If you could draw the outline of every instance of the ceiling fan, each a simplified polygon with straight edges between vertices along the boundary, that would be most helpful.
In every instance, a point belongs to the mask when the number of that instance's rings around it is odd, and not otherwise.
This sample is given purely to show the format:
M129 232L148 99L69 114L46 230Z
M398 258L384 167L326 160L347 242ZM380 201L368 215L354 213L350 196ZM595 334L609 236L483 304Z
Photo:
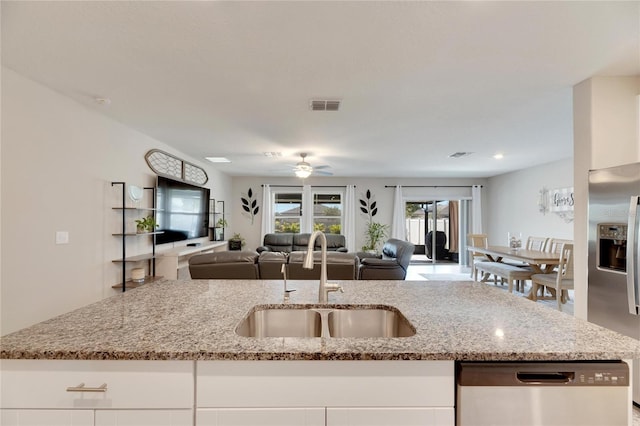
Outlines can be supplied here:
M316 175L330 176L334 174L329 171L325 170L331 166L324 165L312 167L310 163L306 162L307 153L302 153L300 154L302 161L298 162L293 169L296 176L303 179L310 176L311 174Z

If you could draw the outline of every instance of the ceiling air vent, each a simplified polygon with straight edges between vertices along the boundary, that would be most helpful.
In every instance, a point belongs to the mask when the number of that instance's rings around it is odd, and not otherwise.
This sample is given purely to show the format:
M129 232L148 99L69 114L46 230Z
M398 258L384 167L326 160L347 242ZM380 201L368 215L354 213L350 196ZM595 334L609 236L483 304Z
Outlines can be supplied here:
M448 157L451 158L459 158L471 155L473 153L471 152L456 152L454 153L449 155Z
M339 100L311 100L310 105L310 109L313 111L338 111L341 101Z

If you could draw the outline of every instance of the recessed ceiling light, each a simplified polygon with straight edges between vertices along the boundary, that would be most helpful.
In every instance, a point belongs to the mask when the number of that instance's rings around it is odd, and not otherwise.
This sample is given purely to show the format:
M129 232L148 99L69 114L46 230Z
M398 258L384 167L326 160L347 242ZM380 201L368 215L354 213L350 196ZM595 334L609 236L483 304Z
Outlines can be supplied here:
M228 159L224 157L205 157L206 159L207 160L213 163L230 163L232 162Z
M111 100L110 98L102 97L95 97L94 100L97 104L105 106L107 106L111 104Z
M501 153L497 153L492 157L495 159L503 159L504 155Z

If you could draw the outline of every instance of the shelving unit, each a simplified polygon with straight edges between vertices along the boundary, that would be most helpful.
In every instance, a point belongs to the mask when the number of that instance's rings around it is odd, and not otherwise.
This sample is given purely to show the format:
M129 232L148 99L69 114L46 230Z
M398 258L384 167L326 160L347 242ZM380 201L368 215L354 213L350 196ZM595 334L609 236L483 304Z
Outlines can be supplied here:
M219 219L225 220L225 201L215 201L215 199L211 199L212 205L212 222L213 226L211 227L212 233L212 237L213 241L224 241L225 237L224 232L224 227L221 228L216 225ZM221 207L217 206L221 204Z
M155 187L144 187L143 190L151 192L151 207L126 207L126 182L111 182L111 186L121 186L122 190L122 200L120 206L113 207L113 210L121 212L122 223L121 224L121 232L113 233L113 236L121 238L122 244L122 256L111 261L121 265L122 271L122 282L111 287L115 289L122 289L123 293L128 287L129 289L161 279L162 277L155 277L156 241L156 235L163 232L147 232L143 233L133 232L127 232L127 220L135 220L131 215L139 214L143 212L151 213L154 219L156 218L155 193ZM131 256L127 256L127 238L132 237L139 238L137 237L152 236L151 252ZM148 275L145 274L145 278L143 282L135 282L131 280L127 280L127 264L142 262L147 261L147 267Z

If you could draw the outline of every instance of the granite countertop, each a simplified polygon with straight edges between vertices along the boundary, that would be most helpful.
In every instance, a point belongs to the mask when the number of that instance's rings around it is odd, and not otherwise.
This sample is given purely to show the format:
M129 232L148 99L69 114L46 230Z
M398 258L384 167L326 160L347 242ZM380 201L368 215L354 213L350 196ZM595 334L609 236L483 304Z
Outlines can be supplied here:
M343 281L344 293L329 293L329 303L390 305L398 308L416 328L415 336L400 338L249 338L236 335L234 329L254 305L283 304L283 286L281 281L244 280L192 280L186 281L159 281L112 297L2 337L0 343L0 358L54 359L213 360L571 360L594 360L640 358L640 342L482 283L471 282L405 281ZM290 304L317 304L318 281L309 281L289 281L287 287L297 289L290 296Z

